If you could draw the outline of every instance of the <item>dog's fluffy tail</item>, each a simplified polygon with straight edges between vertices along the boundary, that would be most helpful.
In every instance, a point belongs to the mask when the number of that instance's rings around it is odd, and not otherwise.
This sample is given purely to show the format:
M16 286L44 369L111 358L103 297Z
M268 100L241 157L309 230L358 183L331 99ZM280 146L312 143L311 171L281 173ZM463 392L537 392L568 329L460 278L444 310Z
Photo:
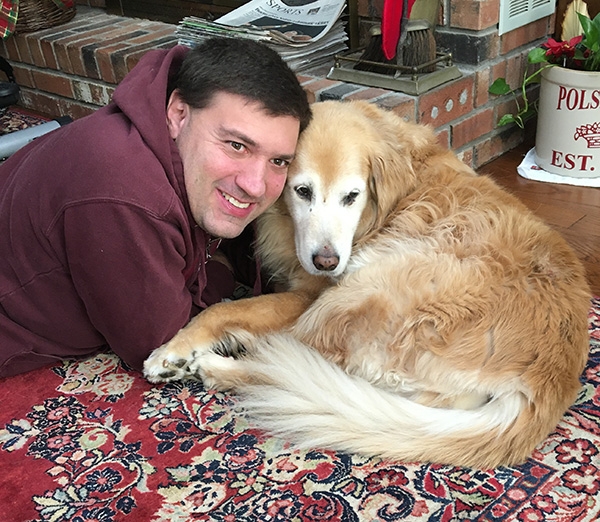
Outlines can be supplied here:
M259 384L242 384L237 390L240 396L239 406L249 418L252 425L287 439L299 448L319 448L377 456L405 461L426 461L486 468L523 461L536 444L529 441L537 430L528 423L533 421L531 407L521 392L517 392L493 398L490 402L474 410L441 409L424 406L401 396L376 387L361 378L351 376L327 361L314 350L286 335L276 334L251 341L253 355L244 361Z

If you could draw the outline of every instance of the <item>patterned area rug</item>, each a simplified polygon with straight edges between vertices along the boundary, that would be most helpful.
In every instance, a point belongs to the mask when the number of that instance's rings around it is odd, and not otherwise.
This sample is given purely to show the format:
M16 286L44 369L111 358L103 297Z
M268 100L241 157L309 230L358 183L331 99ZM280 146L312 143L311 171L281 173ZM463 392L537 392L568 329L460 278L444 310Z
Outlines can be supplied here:
M87 521L300 521L305 522L328 521L594 521L600 519L600 298L594 298L590 311L590 356L579 398L552 435L539 446L525 465L484 470L418 463L396 462L319 450L306 452L290 449L284 442L248 428L246 422L232 414L233 397L205 389L197 381L152 386L138 374L127 369L114 355L102 354L84 361L70 361L0 381L0 520Z
M10 107L5 109L0 110L0 135L6 134L20 130L46 122L48 119L22 108L16 107Z

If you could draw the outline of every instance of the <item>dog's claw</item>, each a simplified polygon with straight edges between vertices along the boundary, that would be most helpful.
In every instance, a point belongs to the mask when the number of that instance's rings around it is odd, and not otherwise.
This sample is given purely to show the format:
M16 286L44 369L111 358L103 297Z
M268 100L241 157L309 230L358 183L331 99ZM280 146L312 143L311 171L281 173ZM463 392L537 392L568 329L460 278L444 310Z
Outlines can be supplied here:
M176 367L177 368L181 369L185 368L189 364L188 360L182 358L178 360L171 363L169 363L165 360L164 362L163 360L163 366L167 367L168 365L172 365ZM192 356L193 358L193 353Z

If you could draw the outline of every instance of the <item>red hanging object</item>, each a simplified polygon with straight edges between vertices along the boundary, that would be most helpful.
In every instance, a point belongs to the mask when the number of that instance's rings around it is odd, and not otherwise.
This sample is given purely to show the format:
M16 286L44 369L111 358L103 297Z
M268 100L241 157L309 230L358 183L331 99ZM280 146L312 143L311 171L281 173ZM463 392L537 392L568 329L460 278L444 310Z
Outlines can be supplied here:
M384 0L382 16L382 49L386 59L390 60L395 57L402 29L404 5L407 4L407 12L403 19L408 21L413 6L416 0Z

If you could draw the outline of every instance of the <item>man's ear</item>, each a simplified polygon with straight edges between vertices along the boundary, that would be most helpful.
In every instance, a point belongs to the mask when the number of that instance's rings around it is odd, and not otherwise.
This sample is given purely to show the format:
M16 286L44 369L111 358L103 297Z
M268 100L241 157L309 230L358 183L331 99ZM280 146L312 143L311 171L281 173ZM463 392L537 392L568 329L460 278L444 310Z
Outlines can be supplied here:
M174 90L169 98L166 111L167 125L171 139L176 139L179 135L182 129L190 115L190 108L188 104L183 101L177 90Z

